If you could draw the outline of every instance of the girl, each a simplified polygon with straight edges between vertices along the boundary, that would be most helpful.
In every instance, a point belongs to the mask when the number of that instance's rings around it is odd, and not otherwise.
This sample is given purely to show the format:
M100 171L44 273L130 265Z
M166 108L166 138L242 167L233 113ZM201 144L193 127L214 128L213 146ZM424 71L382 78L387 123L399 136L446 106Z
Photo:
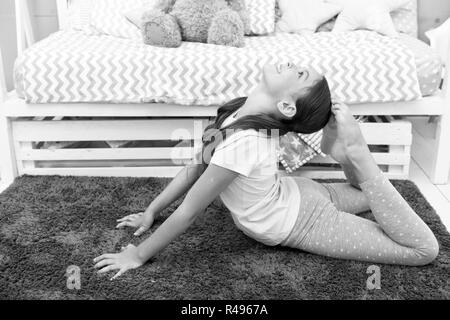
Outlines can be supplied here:
M182 203L151 236L136 247L130 244L119 253L102 255L94 259L95 267L102 273L118 270L112 280L130 269L139 267L188 229L198 215L218 196L229 210L237 227L250 237L270 246L287 246L330 257L380 263L419 266L432 262L438 254L438 243L432 232L384 176L376 164L348 107L343 104L332 104L329 88L326 79L314 71L300 68L290 63L280 65L265 65L262 80L249 97L233 100L220 108L215 123L205 131L202 163L187 166L150 205L144 213L130 215L118 220L118 229L126 226L137 228L136 236L148 230L159 213L186 192L186 197ZM277 158L274 146L279 134L290 132L311 133L323 129L322 149L340 163L348 180L347 184L321 184L308 179L296 177L280 177L277 172ZM377 223L354 215L371 209Z

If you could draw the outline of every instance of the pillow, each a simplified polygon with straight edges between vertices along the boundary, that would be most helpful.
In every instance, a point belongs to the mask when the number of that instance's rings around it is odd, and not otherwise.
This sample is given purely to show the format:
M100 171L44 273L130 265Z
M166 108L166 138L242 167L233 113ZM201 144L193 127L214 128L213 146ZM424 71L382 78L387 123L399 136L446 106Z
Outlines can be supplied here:
M250 35L262 35L272 33L275 31L275 12L276 0L245 0L246 11L247 11L249 23L248 29Z
M333 30L337 17L337 16L333 18L324 23L318 28L317 32L331 32Z
M125 13L128 12L141 9L145 4L145 0L94 0L92 3L92 10L91 14L90 25L99 33L123 38L140 39L141 35L140 29L125 17Z
M308 32L312 33L316 31L320 25L329 20L339 13L341 11L341 7L335 4L327 3L323 0L299 0L295 1L287 0L278 0L279 6L282 14L281 18L277 23L277 31L299 33Z
M411 0L329 0L325 0L329 3L331 3L342 6L342 10L337 19L334 27L333 32L339 32L350 31L360 29L366 29L374 31L387 36L396 37L398 34L396 30L392 19L390 13L398 9L407 4Z
M140 29L142 28L142 18L144 13L149 10L158 10L165 13L168 8L171 8L174 2L174 0L172 4L172 0L144 0L144 7L140 7L140 8L125 12L123 14L129 21L135 25Z
M326 155L321 151L320 146L322 138L322 131L310 135L306 135L294 133L288 133L280 138L280 147L278 153L279 160L287 173L292 173L297 170L302 166L319 155L325 157Z
M391 13L392 19L397 31L403 33L410 35L417 38L418 36L418 12L417 0L409 0L407 4L399 9Z

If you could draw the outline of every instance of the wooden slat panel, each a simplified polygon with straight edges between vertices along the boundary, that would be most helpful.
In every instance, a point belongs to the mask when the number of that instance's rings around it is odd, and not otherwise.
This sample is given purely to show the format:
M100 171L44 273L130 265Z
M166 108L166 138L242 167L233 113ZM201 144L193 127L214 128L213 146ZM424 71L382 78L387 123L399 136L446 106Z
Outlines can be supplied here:
M25 170L24 174L35 175L50 175L73 176L103 176L126 177L173 177L182 170L183 167L143 167L139 168L38 168ZM298 176L319 179L344 179L345 177L342 171L322 171L318 169L316 170L302 170L288 176ZM394 174L384 173L390 179L403 179L408 178L400 174ZM280 176L286 176L286 173L280 171Z
M173 177L184 168L180 166L178 167L135 167L133 168L129 167L121 168L107 167L85 168L37 168L26 170L25 169L24 174L33 175L50 175L73 176L102 176L125 177Z
M13 127L14 139L17 141L98 141L149 140L169 140L196 139L201 138L203 130L203 121L191 119L155 119L153 120L114 120L102 121L98 120L74 121L13 121Z
M13 122L14 136L17 141L71 141L136 140L196 139L201 137L206 124L206 120L184 119L153 119L151 120L116 120L50 121L25 121L21 120ZM411 127L410 123L404 122L395 122L393 123L361 123L361 130L368 144L399 145L410 145L412 141Z
M192 159L194 154L193 148L177 148L128 148L106 149L56 149L52 150L48 149L21 150L17 156L19 160L50 161L71 160L136 160L159 159Z
M406 153L372 153L376 163L380 165L408 165L410 162L410 155ZM332 164L338 164L330 157L318 157L314 159L309 163Z

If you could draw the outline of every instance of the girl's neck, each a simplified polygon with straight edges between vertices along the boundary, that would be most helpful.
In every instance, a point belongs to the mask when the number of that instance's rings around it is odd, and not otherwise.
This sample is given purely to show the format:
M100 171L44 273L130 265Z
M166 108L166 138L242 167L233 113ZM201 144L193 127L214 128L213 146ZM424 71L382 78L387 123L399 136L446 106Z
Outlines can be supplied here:
M275 102L272 97L268 95L265 91L258 87L249 95L246 101L243 106L239 108L238 117L253 115L260 114L269 114L273 110L273 106Z

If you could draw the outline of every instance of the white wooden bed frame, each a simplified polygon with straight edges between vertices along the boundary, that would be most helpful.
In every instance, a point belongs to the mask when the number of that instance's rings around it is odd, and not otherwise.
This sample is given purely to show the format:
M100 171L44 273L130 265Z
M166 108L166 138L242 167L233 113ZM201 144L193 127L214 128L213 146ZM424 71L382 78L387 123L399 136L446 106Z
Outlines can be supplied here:
M37 104L31 105L18 98L14 91L7 93L3 66L0 59L0 160L1 180L2 184L9 184L20 174L40 175L138 176L174 176L182 167L174 165L150 165L140 166L132 165L133 161L166 159L185 160L191 159L194 153L201 145L201 134L206 124L216 115L217 106L183 106L163 104ZM446 184L450 166L450 90L449 86L450 68L446 67L443 76L443 87L438 95L411 102L358 104L350 106L354 115L371 116L387 116L392 121L388 123L372 123L362 124L363 133L370 145L389 145L389 153L373 153L377 163L386 167L386 174L392 178L407 178L411 153L435 184ZM193 141L192 145L185 147L109 149L74 149L42 150L33 148L33 141L171 140L186 139ZM428 150L424 150L423 145L419 148L415 148L412 142L411 126L410 122L394 120L394 116L431 116L438 122L434 141L430 144ZM16 10L16 24L19 55L34 42L28 7L26 0L15 0ZM450 19L440 27L428 33L432 45L440 54L446 66L450 66ZM302 175L318 178L332 178L343 177L342 172L313 168L300 171ZM68 0L56 0L60 30L68 26ZM106 165L99 167L66 165L78 161L101 161L112 163L116 161L128 161L131 165ZM35 166L40 161L61 161L67 164L62 167L49 167ZM90 117L99 119L79 120L66 120L62 117ZM318 163L331 163L330 159L318 159ZM110 117L115 119L104 120L104 117Z

